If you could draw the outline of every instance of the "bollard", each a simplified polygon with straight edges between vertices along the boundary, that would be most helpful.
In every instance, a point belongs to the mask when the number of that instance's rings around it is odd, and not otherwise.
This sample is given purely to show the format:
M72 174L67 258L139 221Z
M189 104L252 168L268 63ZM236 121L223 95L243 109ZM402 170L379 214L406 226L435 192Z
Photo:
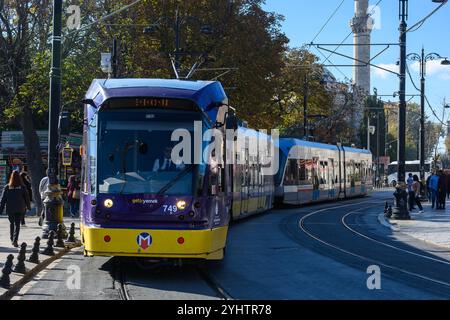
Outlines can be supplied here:
M10 288L10 275L12 271L12 268L14 256L11 254L9 254L6 261L3 269L2 270L2 276L0 280L0 284L3 288L8 289Z
M47 242L47 246L45 250L41 253L45 255L53 256L55 255L53 247L54 243L55 232L52 229L49 233L49 237Z
M75 234L75 223L71 223L71 224L69 232L69 237L67 241L73 243L77 242L76 241Z
M386 200L385 205L384 214L386 215L388 211L388 203Z
M59 247L64 248L65 246L63 238L64 237L64 233L63 226L62 224L58 224L57 229L57 241L55 247Z
M393 206L389 205L386 214L385 212L385 217L389 218L389 219L391 218L393 213L392 207Z
M38 264L40 263L39 259L40 241L41 240L40 237L36 237L33 247L31 256L30 256L28 261L33 263Z
M24 241L21 245L19 253L17 257L18 262L15 267L14 270L14 272L25 274L27 270L26 269L25 265L26 255L26 249L27 245Z

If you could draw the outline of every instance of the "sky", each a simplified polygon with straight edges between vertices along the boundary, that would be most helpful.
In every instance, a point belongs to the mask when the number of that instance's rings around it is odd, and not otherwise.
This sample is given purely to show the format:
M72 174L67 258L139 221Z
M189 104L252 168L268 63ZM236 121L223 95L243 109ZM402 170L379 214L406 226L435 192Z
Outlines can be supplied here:
M282 30L290 40L289 46L294 48L310 43L316 37L314 43L328 44L341 43L351 32L349 21L354 15L354 0L266 0L264 7L266 11L275 12L284 16ZM426 53L437 53L444 57L450 57L450 2L433 15L417 30L407 34L407 53L420 53L423 46ZM375 21L375 26L371 36L372 44L381 43L398 43L399 35L399 0L369 0L369 5L380 4L372 12L372 17ZM426 94L432 107L439 118L446 121L450 119L450 108L442 118L444 110L444 98L450 106L450 66L442 66L439 61L431 61L427 63L426 88ZM371 88L376 88L379 95L390 95L381 97L386 101L399 102L392 95L399 90L399 80L397 75L386 72L376 68L371 69ZM433 11L439 4L434 3L430 0L409 0L408 28ZM400 53L398 45L393 45L373 60L373 64L392 70L398 69L396 63L399 58ZM352 67L328 67L338 80L352 79ZM415 84L420 88L420 74L419 63L412 61L407 61ZM352 60L334 55L329 58L333 65L349 65L354 64ZM353 56L353 46L345 46L339 48L337 52L347 55ZM407 86L406 93L412 95L419 94L407 76ZM371 46L371 56L373 57L385 48L385 46ZM426 114L432 122L439 122L430 109L426 104ZM319 31L328 19L341 3L340 8L317 37ZM316 49L311 46L311 51L321 58L321 63L330 65ZM420 97L406 97L412 101L420 104ZM353 44L353 34L344 43ZM440 151L446 150L441 140ZM332 50L336 47L326 47ZM327 56L327 52L321 52Z

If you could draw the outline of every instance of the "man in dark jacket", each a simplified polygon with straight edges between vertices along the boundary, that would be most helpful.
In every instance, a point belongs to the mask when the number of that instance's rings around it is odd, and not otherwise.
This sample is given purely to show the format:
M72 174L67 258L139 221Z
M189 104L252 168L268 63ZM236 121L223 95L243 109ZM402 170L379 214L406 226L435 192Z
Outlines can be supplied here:
M447 191L446 188L446 176L441 169L439 172L438 192L438 209L445 210L446 198Z

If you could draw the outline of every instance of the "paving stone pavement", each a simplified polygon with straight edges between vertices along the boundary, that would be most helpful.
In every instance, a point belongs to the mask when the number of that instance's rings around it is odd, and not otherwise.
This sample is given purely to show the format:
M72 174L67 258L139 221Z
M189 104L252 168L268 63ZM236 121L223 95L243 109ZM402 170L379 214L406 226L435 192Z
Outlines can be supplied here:
M411 220L407 221L397 221L390 220L390 223L397 228L401 232L423 241L442 247L450 248L450 201L447 201L446 210L435 210L431 209L431 205L427 202L423 203L424 209L424 213L420 214L417 209L411 213Z
M41 263L45 262L51 256L43 255L42 253L47 246L47 239L42 239L42 229L38 224L39 219L35 216L26 216L26 226L22 226L19 235L19 249L12 246L10 239L9 221L7 215L0 215L0 278L2 275L1 269L2 270L9 254L14 254L13 266L13 270L18 261L17 259L19 252L20 246L23 242L27 243L25 267L29 271L38 266L37 264L27 261L31 255L36 236L37 237L41 237L39 259ZM72 222L75 222L75 235L76 239L79 239L79 218L72 218L64 217L64 223L68 232ZM10 279L11 285L20 282L24 275L13 271L10 275ZM0 286L0 299L8 290ZM54 247L55 254L62 254L63 248L58 248Z

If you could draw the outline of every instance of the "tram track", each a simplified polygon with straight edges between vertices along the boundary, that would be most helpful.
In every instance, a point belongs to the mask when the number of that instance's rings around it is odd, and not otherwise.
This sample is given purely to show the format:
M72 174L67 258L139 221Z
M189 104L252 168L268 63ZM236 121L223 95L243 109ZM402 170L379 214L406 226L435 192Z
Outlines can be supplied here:
M444 289L438 291L447 292L450 288L450 282L446 280L437 279L424 273L413 271L404 266L392 264L386 261L364 253L357 250L355 245L359 240L355 239L362 239L376 245L386 248L386 250L393 250L408 257L414 257L414 259L419 259L419 263L434 263L446 267L450 266L450 262L446 260L426 255L399 247L377 239L356 230L349 225L348 220L352 215L360 214L379 205L380 201L375 202L370 200L354 204L347 204L342 206L338 206L325 208L311 212L301 217L297 223L302 233L321 245L343 254L371 264L380 266L395 272L424 281ZM340 218L340 225L357 238L354 238L350 244L345 246L339 245L339 241L331 241L329 235L321 236L319 232L314 232L310 226L320 224L316 222L308 225L308 221L320 214L331 210L339 210L338 215L344 214ZM341 213L340 209L359 205L360 207L345 213ZM366 251L371 253L371 250Z
M192 263L194 264L178 265L174 267L178 268L183 269L183 272L189 273L190 272L195 272L203 281L205 286L212 290L218 299L223 300L233 300L233 297L219 284L215 278L211 276L204 263ZM130 268L130 262L126 262L122 259L116 259L114 262L113 272L114 278L114 287L118 292L121 300L134 300L128 285L127 272L133 272L126 269ZM173 267L175 265L164 262L160 263L155 263L146 270L148 272L155 272L165 267ZM142 278L142 282L147 279Z

